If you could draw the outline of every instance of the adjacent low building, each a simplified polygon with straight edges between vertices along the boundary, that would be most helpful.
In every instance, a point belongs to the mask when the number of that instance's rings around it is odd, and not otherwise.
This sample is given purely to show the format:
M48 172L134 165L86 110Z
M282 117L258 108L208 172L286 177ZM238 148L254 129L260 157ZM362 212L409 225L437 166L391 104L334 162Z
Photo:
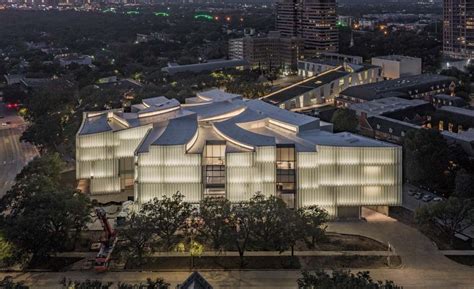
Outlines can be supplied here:
M198 73L206 71L210 72L215 71L234 68L237 69L243 69L248 67L249 63L242 59L229 59L231 60L223 59L216 59L212 60L208 60L207 62L201 63L181 65L174 63L169 63L167 67L164 67L160 70L170 75L173 75L177 73L189 72L194 73Z
M308 78L304 80L266 95L263 99L265 101L285 109L299 111L311 109L327 105L333 104L337 96L343 91L350 87L365 84L373 83L382 80L380 73L380 68L376 66L366 65L343 64L324 72Z
M340 93L336 100L337 106L343 106L348 107L350 104L363 102L390 97L397 97L409 99L424 99L428 101L430 100L432 96L449 92L455 88L457 82L457 78L434 74L422 74L420 75L412 76L396 79L350 87Z
M60 55L55 58L58 60L61 67L65 67L70 65L73 64L79 65L83 65L87 66L88 65L92 65L93 58L91 56L85 55L71 54L68 54L64 55Z
M347 55L336 53L321 53L318 58L304 59L298 61L298 75L306 77L309 77L317 75L326 71L334 69L345 64L362 65L363 63L363 58L359 56L355 56Z
M390 55L388 56L381 56L372 58L372 65L374 65L382 67L382 74L385 79L397 79L401 77L420 75L422 72L422 59L420 58L398 55Z
M226 197L233 202L248 201L255 193L280 197L291 207L318 205L328 210L331 216L348 217L360 216L361 206L388 206L401 204L402 174L402 152L399 146L347 133L332 133L332 125L322 122L318 119L284 110L259 100L250 100L218 90L199 93L185 104L163 97L144 99L143 103L132 106L132 112L127 113L120 109L86 113L76 137L76 177L89 183L92 198L107 195L109 199L124 193L131 195L138 204L180 191L187 202L196 203L206 196Z

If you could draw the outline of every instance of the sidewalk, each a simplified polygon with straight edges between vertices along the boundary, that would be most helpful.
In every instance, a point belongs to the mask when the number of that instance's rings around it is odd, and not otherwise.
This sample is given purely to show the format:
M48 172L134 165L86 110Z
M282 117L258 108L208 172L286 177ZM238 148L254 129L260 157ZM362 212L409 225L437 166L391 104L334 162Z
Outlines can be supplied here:
M295 251L293 256L391 256L395 255L394 252L388 251ZM248 256L291 256L291 251L285 251L280 253L279 251L248 251L243 255ZM91 252L62 252L64 253L59 253L55 256L62 257L73 257L94 258L97 253ZM156 252L149 255L151 257L189 257L189 252ZM232 256L239 256L239 253L236 251L209 251L204 253L200 256L215 256L219 257Z
M474 250L441 250L440 252L446 256L452 256L456 255L461 256L474 256Z

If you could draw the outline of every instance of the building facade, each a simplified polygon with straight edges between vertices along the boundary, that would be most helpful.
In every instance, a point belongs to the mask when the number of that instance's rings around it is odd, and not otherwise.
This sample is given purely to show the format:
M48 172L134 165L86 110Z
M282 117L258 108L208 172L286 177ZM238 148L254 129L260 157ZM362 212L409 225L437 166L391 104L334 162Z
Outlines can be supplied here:
M385 79L396 79L402 77L418 75L422 73L422 59L420 58L398 55L391 55L387 56L383 56L377 57L372 58L372 65L380 66L382 69L382 74Z
M390 80L350 87L340 93L336 100L336 105L342 107L347 107L351 104L356 103L360 103L390 97L397 97L409 99L423 99L430 102L432 96L449 92L454 90L457 84L457 78L434 74L422 74L414 76L404 77L397 79Z
M443 13L443 50L445 55L456 59L471 58L474 56L474 1L470 0L444 0Z
M237 95L212 90L198 94L184 104L162 97L144 99L142 104L132 106L132 112L126 113L120 110L85 113L82 124L76 138L76 178L89 183L91 196L109 195L113 197L128 190L138 204L180 191L188 202L196 203L206 196L226 197L233 202L248 201L255 193L282 198L291 208L318 205L326 209L334 217L349 212L360 212L361 206L385 206L401 204L402 175L402 152L399 146L347 133L332 133L332 125L322 122L316 118L290 112L259 100L247 100Z
M365 65L343 64L339 66L333 66L332 64L324 65L319 64L314 66L309 62L303 61L298 63L300 75L309 76L309 77L300 82L291 85L266 95L262 100L278 106L281 108L296 111L305 111L328 105L334 104L335 100L339 95L343 91L350 87L378 82L382 80L381 73L381 68L377 66ZM315 71L315 66L318 71L322 66L325 70L320 73Z
M338 52L338 46L337 14L336 10L337 6L336 0L278 0L276 3L276 29L282 33L282 36L289 37L299 37L303 39L305 48L305 55L313 55L325 52Z
M297 61L302 57L303 47L303 42L300 38L294 37L282 37L280 32L272 31L268 35L260 36L251 36L229 40L229 57L232 59L244 59L253 67L258 67L264 69L280 68L286 71L295 71L297 66Z

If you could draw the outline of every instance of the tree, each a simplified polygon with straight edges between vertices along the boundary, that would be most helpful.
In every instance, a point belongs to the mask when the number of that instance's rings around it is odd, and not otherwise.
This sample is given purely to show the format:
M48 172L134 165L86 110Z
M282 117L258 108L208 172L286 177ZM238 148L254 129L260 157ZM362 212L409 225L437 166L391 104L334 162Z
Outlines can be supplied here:
M283 229L282 234L282 241L286 244L282 247L287 248L288 246L291 250L291 256L294 256L294 248L296 244L299 240L304 240L307 233L306 229L306 225L299 211L287 209L285 214L283 218L285 220Z
M456 232L462 232L466 229L474 225L474 204L472 200L457 198L459 197L450 197L448 200L427 206L423 206L416 211L415 217L418 223L422 225L432 225L439 229L445 236L449 238L451 245L453 244Z
M30 162L22 170L15 178L15 183L0 201L0 209L1 211L12 209L16 204L40 191L53 191L60 186L61 172L65 166L58 154L47 154L40 157L37 157Z
M84 195L71 190L64 190L62 191L41 191L34 194L29 198L25 198L13 206L11 211L7 212L3 212L2 226L7 240L12 243L24 254L31 254L33 258L42 259L52 252L62 251L74 246L81 231L90 220L90 200Z
M474 175L463 169L458 171L457 171L455 179L455 191L454 189L455 196L462 198L466 198L473 199L474 201Z
M309 238L309 240L305 239L307 243L310 248L315 248L316 242L319 239L324 235L325 229L322 229L321 226L328 221L328 213L324 210L316 206L308 206L298 210L298 213L303 223L305 235L305 238Z
M205 197L200 203L199 216L203 219L204 223L200 233L207 239L212 241L213 249L218 250L224 247L229 242L229 226L227 226L231 211L231 204L229 200L225 198Z
M245 264L244 259L244 255L247 249L249 244L252 240L252 236L255 219L249 207L249 203L241 202L232 206L231 214L229 219L230 237L233 242L239 253L240 263L240 267L243 268Z
M150 217L145 214L141 212L133 213L125 222L124 226L120 230L120 234L127 242L126 246L126 250L136 259L139 265L143 264L143 258L146 254L146 250L149 246L152 240L154 235L153 229L153 224Z
M334 113L331 120L334 126L334 130L337 132L342 132L344 131L353 132L353 133L357 131L358 121L357 117L354 111L347 109L342 109L344 108L340 109L337 109Z
M7 276L1 281L0 282L0 288L5 289L29 289L30 287L26 285L22 282L17 282L13 281L11 276Z
M191 204L183 201L185 197L179 192L177 192L170 197L164 195L162 199L155 199L142 205L142 212L149 217L152 224L154 233L159 237L163 248L167 250L171 249L178 242L182 235L181 229L185 226L186 219L191 216L192 210Z
M134 289L138 288L149 289L168 289L170 286L170 284L165 282L163 279L159 278L155 279L157 280L150 279L152 278L147 278L147 281L144 283L135 284L123 283L119 282L117 288L120 289Z
M68 288L81 289L110 289L113 284L113 282L108 282L97 280L90 280L88 279L84 281L74 281L69 279L63 278L59 283L65 288L70 289Z
M285 218L288 208L282 199L272 196L266 199L263 195L257 194L250 200L248 208L249 212L253 219L252 226L250 227L252 234L253 243L259 248L266 250L275 250L282 251L286 249L287 245L283 234L287 220Z
M443 187L445 174L448 168L448 147L446 141L438 131L429 129L423 129L419 130L408 131L403 140L405 177L411 182L428 186Z
M330 274L323 271L317 271L313 273L312 273L306 271L302 272L302 277L297 280L298 288L303 289L375 289L401 289L402 287L396 285L391 281L384 281L386 282L378 281L374 282L370 276L368 271L358 273L354 275L348 271L334 271Z
M20 257L31 254L35 257L40 258L46 257L49 253L63 250L74 245L86 223L91 219L89 215L91 207L89 199L84 195L77 192L72 188L63 187L60 183L61 171L64 165L57 154L48 154L33 160L18 174L15 180L15 184L0 201L1 223L6 240L12 243L19 252Z

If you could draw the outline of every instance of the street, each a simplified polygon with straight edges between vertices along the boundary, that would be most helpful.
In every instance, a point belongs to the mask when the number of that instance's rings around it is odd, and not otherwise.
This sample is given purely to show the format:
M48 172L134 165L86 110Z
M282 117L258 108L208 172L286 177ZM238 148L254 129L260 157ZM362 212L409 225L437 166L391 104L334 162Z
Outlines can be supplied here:
M22 118L16 115L15 111L6 108L4 103L0 103L0 116L4 116L0 120L0 197L4 195L13 184L15 177L28 162L35 157L38 153L35 147L29 143L20 142L20 137L25 124Z

